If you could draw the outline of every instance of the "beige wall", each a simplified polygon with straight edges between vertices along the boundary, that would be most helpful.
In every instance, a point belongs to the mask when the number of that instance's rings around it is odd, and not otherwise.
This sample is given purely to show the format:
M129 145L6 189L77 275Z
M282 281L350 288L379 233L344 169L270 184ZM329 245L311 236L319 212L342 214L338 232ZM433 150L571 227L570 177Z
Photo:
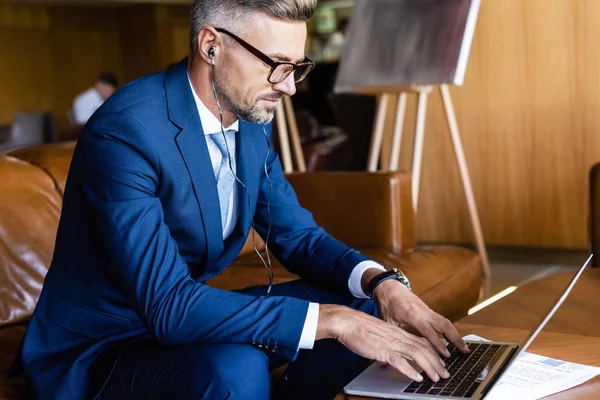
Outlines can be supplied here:
M587 242L587 174L591 165L600 160L600 25L597 21L600 11L600 0L485 0L482 5L464 86L451 89L485 237L489 244L585 249ZM426 241L445 242L472 242L472 235L465 202L438 92L430 97L426 131L423 173L418 218L419 238ZM413 135L407 133L402 155L403 166L409 169ZM415 99L411 98L407 112L410 133L414 127Z

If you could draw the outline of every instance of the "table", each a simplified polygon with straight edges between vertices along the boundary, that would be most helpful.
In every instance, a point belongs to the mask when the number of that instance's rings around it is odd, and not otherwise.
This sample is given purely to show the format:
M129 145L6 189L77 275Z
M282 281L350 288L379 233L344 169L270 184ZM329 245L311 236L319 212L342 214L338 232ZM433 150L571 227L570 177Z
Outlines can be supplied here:
M589 269L584 272L568 297L527 351L541 355L578 363L600 367L600 269ZM526 284L504 298L472 315L462 319L455 324L461 335L474 334L493 340L517 342L524 345L530 332L558 299L574 275L575 271L554 275ZM545 398L549 400L570 400L600 398L600 375L582 385ZM348 399L358 400L367 398L359 396L347 396Z

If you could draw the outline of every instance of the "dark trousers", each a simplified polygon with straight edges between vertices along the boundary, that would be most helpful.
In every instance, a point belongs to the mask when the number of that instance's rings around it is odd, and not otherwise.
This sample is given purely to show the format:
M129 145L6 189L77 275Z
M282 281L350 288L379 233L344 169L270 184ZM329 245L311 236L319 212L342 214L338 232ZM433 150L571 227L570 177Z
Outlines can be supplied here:
M123 351L113 368L115 357L100 357L93 369L97 371L113 371L107 381L96 382L94 394L103 386L99 399L180 399L287 399L333 399L339 391L368 365L368 361L354 354L336 341L331 339L317 341L312 350L301 350L296 360L289 364L279 381L272 383L269 371L285 364L286 360L270 351L248 344L201 344L182 347L165 347L150 338L132 344ZM377 309L374 302L341 295L301 280L272 286L271 296L288 296L323 304L339 304L377 316ZM246 294L261 296L265 294L266 285L239 290ZM106 374L91 374L99 376L106 376Z

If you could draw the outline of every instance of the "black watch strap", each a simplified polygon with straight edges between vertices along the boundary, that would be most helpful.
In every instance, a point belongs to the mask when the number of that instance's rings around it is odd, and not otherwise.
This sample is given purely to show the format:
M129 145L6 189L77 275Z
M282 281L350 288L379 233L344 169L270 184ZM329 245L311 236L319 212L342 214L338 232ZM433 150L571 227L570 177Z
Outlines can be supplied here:
M377 287L378 286L385 281L390 279L394 279L399 281L403 284L411 291L410 283L404 274L399 270L393 267L391 270L383 272L379 274L372 278L368 285L365 293L369 298L374 299L374 292Z

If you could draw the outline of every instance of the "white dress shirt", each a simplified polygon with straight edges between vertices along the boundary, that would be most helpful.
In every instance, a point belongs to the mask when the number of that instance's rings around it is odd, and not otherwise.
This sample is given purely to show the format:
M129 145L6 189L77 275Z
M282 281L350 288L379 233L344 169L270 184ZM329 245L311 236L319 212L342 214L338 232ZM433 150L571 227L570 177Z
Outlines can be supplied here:
M91 88L76 97L73 102L73 117L75 124L84 125L97 109L102 105L105 100L95 88Z
M222 160L221 152L209 135L216 133L221 134L221 123L217 117L207 108L196 94L190 80L190 85L197 107L208 148L215 176L218 177L219 172ZM310 302L304 325L299 343L299 349L312 349L314 345L317 330L319 311L319 304ZM374 261L363 261L354 268L350 276L348 284L350 292L357 298L367 298L361 287L361 279L364 272L370 268L386 269L382 266ZM224 240L231 234L236 224L238 211L237 202L237 185L235 185L229 200L227 219L223 233ZM238 131L239 127L239 120L223 130L233 130Z

